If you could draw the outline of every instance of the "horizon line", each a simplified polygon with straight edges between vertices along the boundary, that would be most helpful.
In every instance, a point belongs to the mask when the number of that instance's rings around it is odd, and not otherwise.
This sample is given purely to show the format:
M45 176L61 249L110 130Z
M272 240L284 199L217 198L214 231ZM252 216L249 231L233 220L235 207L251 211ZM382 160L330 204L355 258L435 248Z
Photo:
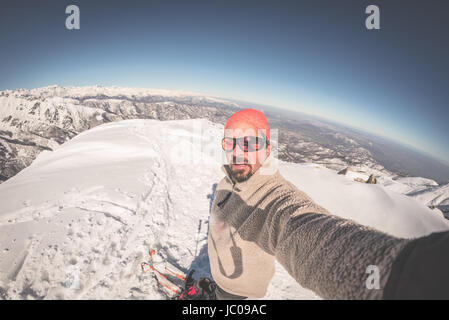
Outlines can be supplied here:
M82 88L91 87L112 88L133 89L150 90L174 93L187 95L208 97L228 101L242 108L241 103L245 103L261 107L266 107L276 109L282 111L297 112L325 122L329 122L332 124L342 126L347 128L361 131L367 134L371 134L389 141L397 143L415 152L420 153L425 156L429 157L443 165L449 167L449 161L445 158L436 155L415 145L393 138L371 130L360 127L351 123L347 123L323 116L298 109L284 108L254 101L254 102L241 99L225 97L210 93L206 93L195 91L188 91L181 89L166 89L150 87L110 85L101 85L97 84L91 85L65 85L54 84L38 87L28 88L24 87L12 89L2 89L0 92L8 91L29 90L28 91L53 87L68 88Z

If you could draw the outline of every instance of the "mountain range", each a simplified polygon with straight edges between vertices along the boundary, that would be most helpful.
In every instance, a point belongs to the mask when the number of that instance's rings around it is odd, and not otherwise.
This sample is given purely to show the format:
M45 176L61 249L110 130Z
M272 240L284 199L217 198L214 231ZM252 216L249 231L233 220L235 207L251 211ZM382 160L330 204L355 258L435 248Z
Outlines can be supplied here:
M247 102L218 98L190 92L135 88L90 86L84 87L61 87L56 85L42 88L0 91L0 183L6 181L31 164L42 151L51 151L81 133L102 124L130 119L181 120L201 118L223 125L231 114L242 108L257 107L266 114L275 140L277 157L282 160L295 163L317 163L334 170L350 169L363 175L372 175L378 178L387 177L396 180L411 178L420 186L406 191L410 194L420 198L430 207L438 209L448 215L449 198L448 194L449 168L435 160L387 139L311 116L268 106L258 106Z

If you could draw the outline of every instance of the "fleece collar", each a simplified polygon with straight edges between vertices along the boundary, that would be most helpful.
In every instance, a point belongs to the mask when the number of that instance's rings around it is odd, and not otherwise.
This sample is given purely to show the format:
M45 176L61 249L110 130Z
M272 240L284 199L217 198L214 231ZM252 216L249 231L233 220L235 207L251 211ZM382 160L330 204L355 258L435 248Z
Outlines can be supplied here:
M257 185L263 181L272 177L278 170L277 163L276 159L272 156L272 152L265 160L260 168L247 180L242 182L236 182L235 184L231 177L231 171L228 164L222 165L221 170L225 173L227 181L232 185L234 190L239 191L245 191L248 187Z

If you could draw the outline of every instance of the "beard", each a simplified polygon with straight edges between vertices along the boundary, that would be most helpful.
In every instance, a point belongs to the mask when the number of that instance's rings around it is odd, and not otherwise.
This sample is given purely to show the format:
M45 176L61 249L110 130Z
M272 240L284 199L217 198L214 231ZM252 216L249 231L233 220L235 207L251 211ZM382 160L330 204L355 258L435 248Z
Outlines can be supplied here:
M233 169L233 167L231 164L231 168L232 178L237 182L243 182L249 179L253 174L253 167L250 165L249 165L244 169Z

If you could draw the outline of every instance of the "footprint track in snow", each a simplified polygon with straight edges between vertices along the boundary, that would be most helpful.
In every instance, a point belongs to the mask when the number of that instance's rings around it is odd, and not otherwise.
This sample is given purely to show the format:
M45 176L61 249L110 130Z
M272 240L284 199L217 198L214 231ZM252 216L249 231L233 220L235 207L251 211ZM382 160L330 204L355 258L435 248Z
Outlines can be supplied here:
M88 285L75 297L79 299L95 295L104 289L105 282L111 291L124 284L118 283L110 283L105 280L116 277L127 282L131 282L132 286L144 291L148 285L140 275L140 263L148 251L148 245L156 245L163 236L170 224L171 205L171 199L169 194L167 170L164 159L154 158L152 164L146 168L143 178L141 182L148 187L148 190L141 195L134 211L133 219L125 225L121 226L117 233L120 234L119 245L115 246L114 250L118 252L119 257L109 257L111 264L107 269L91 278Z

